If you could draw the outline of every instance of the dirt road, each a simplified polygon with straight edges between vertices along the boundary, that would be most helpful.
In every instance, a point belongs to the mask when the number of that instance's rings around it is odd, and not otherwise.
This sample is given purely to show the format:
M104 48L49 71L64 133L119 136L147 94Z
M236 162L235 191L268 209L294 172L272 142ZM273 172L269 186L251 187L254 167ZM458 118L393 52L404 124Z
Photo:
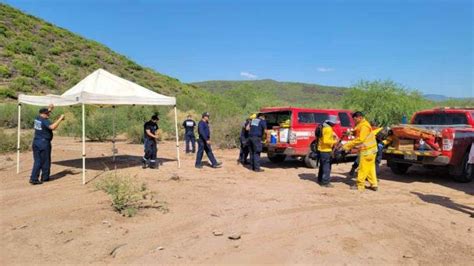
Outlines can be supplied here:
M32 155L28 152L21 154L22 167L20 176L15 173L15 154L0 155L1 198L0 209L0 259L3 265L18 263L138 263L145 264L168 263L222 264L226 263L325 264L436 264L472 265L474 258L474 183L464 184L456 183L444 174L419 168L412 169L406 177L395 176L384 166L380 177L380 190L360 192L349 190L350 181L345 178L351 164L334 165L332 177L335 187L331 189L319 187L314 181L314 172L296 161L287 161L278 167L264 160L265 173L254 173L236 164L237 150L216 151L217 158L225 163L221 170L204 167L201 171L194 168L194 157L183 156L182 168L177 171L173 143L165 143L160 146L159 155L163 162L159 170L141 169L139 162L143 147L120 142L117 171L147 183L150 190L155 191L159 200L165 201L169 212L165 213L152 209L142 210L132 218L123 217L112 210L108 196L103 192L95 189L94 183L104 176L104 169L114 169L110 156L111 150L110 143L87 143L88 185L81 185L80 160L81 149L78 140L57 137L54 141L52 173L56 180L37 186L28 185L28 179L32 164ZM228 236L235 233L240 235L240 240L229 240ZM169 179L174 173L179 175L179 181ZM223 236L214 236L213 231L221 231Z

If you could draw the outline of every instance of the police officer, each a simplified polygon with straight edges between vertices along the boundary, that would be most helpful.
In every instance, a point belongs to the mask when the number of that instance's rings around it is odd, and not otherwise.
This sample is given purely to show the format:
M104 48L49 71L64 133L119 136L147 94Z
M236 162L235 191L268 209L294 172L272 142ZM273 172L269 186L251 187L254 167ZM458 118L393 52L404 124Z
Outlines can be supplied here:
M191 115L188 115L186 120L183 122L183 126L185 129L185 136L186 150L186 154L188 154L191 152L189 146L190 143L192 146L192 153L195 153L195 140L194 129L196 125L195 121L193 120Z
M198 133L199 137L198 142L198 150L196 158L195 167L200 169L202 166L202 160L204 152L205 151L208 157L211 162L211 168L220 168L222 164L221 162L217 162L213 154L211 146L210 134L209 121L209 114L210 113L206 112L202 114L202 118L198 125Z
M57 129L62 120L64 120L64 115L61 115L52 125L49 120L50 114L54 108L52 104L47 108L41 108L39 111L39 115L35 118L34 123L34 127L35 131L32 148L33 150L34 163L29 183L33 185L41 184L42 182L46 182L50 180L51 154L51 142L53 138L53 131ZM41 171L41 181L38 179Z
M148 167L152 169L157 168L156 158L157 160L157 145L156 141L159 137L157 134L158 127L157 123L159 119L157 115L153 115L149 121L144 124L144 150L145 154L142 161L144 169Z
M318 147L320 162L318 174L318 183L323 187L334 187L330 182L331 164L331 158L334 145L337 143L337 137L333 129L333 128L338 122L337 116L333 115L329 115L328 119L323 123L322 128L321 137L318 141Z
M263 172L263 169L260 168L260 154L262 151L262 139L265 133L267 126L264 114L259 114L257 118L253 119L250 123L249 138L250 158L251 162L252 170L256 172Z
M249 139L250 122L254 119L256 118L256 114L251 114L242 125L241 127L241 131L239 141L240 139L240 151L239 156L238 163L243 164L245 165L249 163L247 159L250 152L249 149L249 144L248 137Z

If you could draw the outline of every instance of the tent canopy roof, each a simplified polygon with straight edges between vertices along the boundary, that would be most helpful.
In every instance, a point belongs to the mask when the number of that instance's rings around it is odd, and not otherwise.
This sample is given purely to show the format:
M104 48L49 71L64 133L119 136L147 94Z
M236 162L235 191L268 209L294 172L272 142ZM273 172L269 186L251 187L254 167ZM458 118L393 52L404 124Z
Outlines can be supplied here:
M58 106L64 106L78 104L95 104L118 105L176 105L176 98L162 95L152 91L137 84L112 74L102 69L98 69L85 78L60 96L56 95L37 96L19 95L19 102L34 105L46 106L44 105L54 104Z

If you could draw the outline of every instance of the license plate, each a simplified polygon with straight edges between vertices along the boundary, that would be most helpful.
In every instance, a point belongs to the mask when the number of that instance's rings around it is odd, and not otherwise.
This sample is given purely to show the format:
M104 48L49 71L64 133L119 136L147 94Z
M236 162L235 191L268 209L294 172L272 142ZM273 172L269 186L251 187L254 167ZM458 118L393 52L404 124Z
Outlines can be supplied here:
M405 154L404 157L405 161L406 160L416 161L417 159L417 155L413 154Z

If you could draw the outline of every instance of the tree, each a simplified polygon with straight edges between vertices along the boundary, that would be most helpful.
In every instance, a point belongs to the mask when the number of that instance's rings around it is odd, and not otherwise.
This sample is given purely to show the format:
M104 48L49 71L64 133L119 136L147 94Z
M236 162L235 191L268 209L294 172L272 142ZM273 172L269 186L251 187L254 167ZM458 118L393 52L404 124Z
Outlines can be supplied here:
M427 100L416 90L408 90L401 85L390 80L380 81L363 81L354 84L349 91L343 96L343 104L345 108L361 111L366 114L369 121L376 121L383 125L388 125L397 124L401 122L403 116L409 118L416 111L430 107L431 103Z

